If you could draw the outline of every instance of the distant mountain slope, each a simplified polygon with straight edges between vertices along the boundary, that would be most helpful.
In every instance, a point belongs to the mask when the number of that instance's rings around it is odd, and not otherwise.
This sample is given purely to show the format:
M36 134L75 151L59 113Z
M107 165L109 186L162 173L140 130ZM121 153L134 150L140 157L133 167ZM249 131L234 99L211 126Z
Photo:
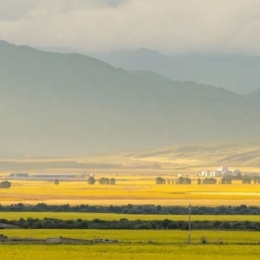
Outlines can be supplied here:
M151 72L129 72L122 69L117 69L101 61L78 54L63 54L43 52L24 46L19 47L0 40L0 144L0 155L28 153L41 155L66 154L82 154L98 152L121 151L158 147L171 144L216 140L253 137L260 137L260 106L250 98L221 89L198 84L191 82L175 82Z
M260 143L259 139L257 140L247 140L220 142L216 142L175 146L158 149L132 153L130 154L125 154L124 157L133 159L139 161L144 161L162 163L170 163L179 165L179 167L184 166L194 166L199 168L203 167L206 169L208 167L224 165L234 167L260 167Z
M151 70L173 80L186 81L192 81L224 88L239 93L249 93L254 91L259 88L260 76L260 57L254 57L238 55L222 54L224 55L204 54L184 54L172 56L167 56L155 51L144 49L140 49L135 51L119 51L107 54L97 54L93 53L93 57L97 57L117 67L120 67L127 70Z

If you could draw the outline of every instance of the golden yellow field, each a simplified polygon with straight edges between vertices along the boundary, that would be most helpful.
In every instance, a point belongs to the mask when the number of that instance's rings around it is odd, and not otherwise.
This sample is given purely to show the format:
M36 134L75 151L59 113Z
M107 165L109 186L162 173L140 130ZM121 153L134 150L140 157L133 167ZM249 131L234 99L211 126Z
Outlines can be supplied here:
M243 204L250 205L260 205L260 185L255 184L245 185L241 184L241 180L229 185L223 185L219 184L213 185L197 185L195 178L192 185L178 185L174 184L158 185L155 184L155 177L141 176L114 176L117 180L116 186L106 185L101 185L97 183L94 185L88 185L87 182L62 182L58 185L54 185L54 183L45 181L12 181L12 187L9 189L0 189L0 204L15 204L19 202L27 204L36 204L42 202L50 204L83 204L110 205L141 204L170 205L186 205L190 203L194 205L239 205ZM171 176L165 177L170 178Z
M153 245L145 244L141 245L135 244L129 245L97 245L87 246L81 245L77 246L73 245L56 245L52 246L44 245L18 245L14 246L10 245L4 245L0 247L0 254L3 260L44 260L48 259L63 260L80 260L84 259L99 260L167 260L185 260L189 259L210 260L258 260L260 256L260 252L259 245L246 245L242 246L232 245L205 245L207 246L197 245L188 246L180 245Z
M197 185L198 176L202 169L215 169L221 165L226 165L233 169L238 168L243 172L260 172L258 153L260 146L259 142L245 142L231 143L195 145L185 145L154 150L120 154L116 155L104 155L84 157L36 158L14 158L0 159L0 178L7 181L10 172L22 172L46 174L51 173L73 173L81 176L83 170L88 175L93 174L97 180L102 177L114 178L118 181L115 186L109 185L105 186L97 184L88 186L87 181L60 182L56 187L52 182L42 181L24 181L12 180L12 188L7 190L0 189L0 204L15 204L21 202L27 204L36 204L41 202L49 204L73 204L108 205L124 205L129 204L142 205L146 204L163 205L199 205L215 206L220 205L260 205L260 184L241 185L241 181L234 181L232 185ZM171 181L176 179L179 174L193 178L193 185L178 185L174 184L156 185L155 178L159 176Z
M192 245L187 245L187 232L183 231L167 231L163 230L157 231L127 231L123 230L119 231L93 230L3 230L3 234L12 237L36 237L41 238L62 236L64 237L92 239L99 238L115 239L119 241L119 244L93 245L0 245L0 251L1 259L8 260L25 260L29 259L40 260L50 259L61 260L80 260L84 259L107 260L128 260L132 259L139 260L163 260L167 259L178 260L194 259L207 260L258 260L260 256L259 237L257 232L230 232L198 231L192 233ZM208 244L204 245L200 243L203 236L206 239Z

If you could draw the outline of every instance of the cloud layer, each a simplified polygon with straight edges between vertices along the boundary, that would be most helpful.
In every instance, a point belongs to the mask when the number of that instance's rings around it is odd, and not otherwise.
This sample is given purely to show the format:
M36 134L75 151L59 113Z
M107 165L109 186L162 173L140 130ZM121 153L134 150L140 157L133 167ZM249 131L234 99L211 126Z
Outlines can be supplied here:
M94 51L124 49L130 49L144 47L172 53L189 52L237 52L251 54L260 54L260 37L259 33L260 25L260 1L256 0L198 0L194 1L186 0L64 0L25 0L21 1L13 0L1 0L0 5L0 38L19 44L25 44L37 46L69 47Z

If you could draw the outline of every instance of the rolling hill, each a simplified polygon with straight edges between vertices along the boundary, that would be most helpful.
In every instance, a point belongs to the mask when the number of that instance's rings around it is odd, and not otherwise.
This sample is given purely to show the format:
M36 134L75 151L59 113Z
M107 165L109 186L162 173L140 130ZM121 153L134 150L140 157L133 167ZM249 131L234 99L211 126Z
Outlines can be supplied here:
M256 139L257 140L237 140L222 142L209 142L197 144L193 144L172 146L157 149L142 151L121 155L121 158L127 158L135 161L166 164L166 166L180 169L188 167L198 168L201 169L202 167L212 169L216 169L217 166L224 165L233 167L244 167L248 172L256 169L252 167L260 167L260 141Z
M186 82L172 81L148 70L143 72L138 71L132 72L116 68L104 62L85 56L77 54L63 54L40 51L26 46L17 46L0 40L0 144L0 154L3 156L29 153L33 155L60 155L83 154L102 152L114 152L138 149L148 149L173 144L185 144L197 142L216 140L226 140L242 138L258 138L260 134L260 110L259 99L254 96L244 96L215 87L202 85L192 82Z

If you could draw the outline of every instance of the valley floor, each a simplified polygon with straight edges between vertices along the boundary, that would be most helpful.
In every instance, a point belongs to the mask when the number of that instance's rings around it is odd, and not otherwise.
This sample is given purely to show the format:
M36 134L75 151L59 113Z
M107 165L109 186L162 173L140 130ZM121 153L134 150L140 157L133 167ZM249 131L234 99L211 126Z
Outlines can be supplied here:
M59 185L55 185L53 182L43 181L23 181L13 180L11 189L0 189L0 204L7 205L20 203L33 205L38 203L55 204L66 204L77 205L81 204L98 205L125 205L129 204L138 205L145 205L149 204L158 205L182 205L184 206L189 204L201 206L236 205L260 205L260 184L242 184L241 181L235 181L231 184L227 185L223 185L218 183L213 185L198 185L197 182L198 177L192 177L193 180L191 185L181 185L175 184L155 185L155 176L134 176L122 175L118 176L114 174L106 175L98 174L96 178L104 176L116 178L116 185L100 185L98 182L94 185L88 185L86 180L73 182L61 181ZM176 180L176 177L166 174L165 179Z

